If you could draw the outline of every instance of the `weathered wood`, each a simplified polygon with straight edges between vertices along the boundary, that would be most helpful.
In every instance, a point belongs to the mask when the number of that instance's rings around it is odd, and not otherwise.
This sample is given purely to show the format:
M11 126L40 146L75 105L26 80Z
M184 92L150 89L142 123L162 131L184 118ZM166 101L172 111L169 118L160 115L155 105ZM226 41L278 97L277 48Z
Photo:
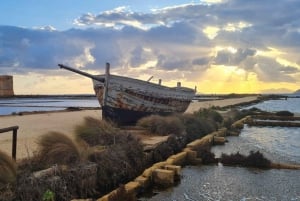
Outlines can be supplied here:
M13 127L1 128L0 129L0 133L8 132L11 131L16 130L20 127L16 126L11 126Z
M15 161L16 160L16 156L17 140L17 130L20 128L17 126L11 126L13 127L2 128L0 129L0 133L3 133L13 131L12 144L12 157Z

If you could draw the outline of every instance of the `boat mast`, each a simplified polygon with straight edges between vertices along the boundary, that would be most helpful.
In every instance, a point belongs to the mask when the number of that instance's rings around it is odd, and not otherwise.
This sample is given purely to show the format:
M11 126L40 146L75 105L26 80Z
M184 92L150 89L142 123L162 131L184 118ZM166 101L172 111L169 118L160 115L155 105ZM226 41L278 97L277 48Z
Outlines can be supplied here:
M110 72L110 63L107 62L106 64L105 79L105 88L104 93L103 106L105 106L107 101L107 96L109 84Z

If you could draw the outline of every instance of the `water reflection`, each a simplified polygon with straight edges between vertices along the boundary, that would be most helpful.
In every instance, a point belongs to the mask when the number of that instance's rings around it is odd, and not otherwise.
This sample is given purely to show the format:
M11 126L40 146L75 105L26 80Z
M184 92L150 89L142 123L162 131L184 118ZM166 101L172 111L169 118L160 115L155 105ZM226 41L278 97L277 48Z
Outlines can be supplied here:
M250 200L248 201L257 200L276 200L280 201L291 200L300 200L300 184L299 180L300 176L300 171L280 170L263 170L235 167L224 167L221 165L216 166L198 166L187 167L183 169L181 182L180 185L159 193L151 198L143 198L140 200L147 201L207 201L218 200L222 201L233 200Z
M245 126L241 133L239 137L227 137L229 143L226 144L226 146L216 146L211 149L218 157L223 153L229 154L239 152L243 154L248 154L251 150L256 151L260 151L268 158L275 162L279 162L300 163L300 128L269 127L251 127Z
M253 105L246 107L243 108L245 109L249 109L253 107L255 107L265 111L270 111L270 112L286 110L295 113L300 114L300 106L299 108L300 102L300 98L289 98L286 100L281 99L277 100L270 100L258 103L258 104Z
M14 113L22 112L27 111L50 111L61 110L65 109L69 107L99 107L99 104L96 98L97 97L55 97L51 98L6 98L0 99L0 115L8 115Z
M258 200L267 201L271 200L278 201L283 201L300 200L300 170L279 170L275 169L267 170L262 170L254 168L234 167L223 166L220 164L212 166L194 166L182 168L182 178L180 184L165 191L161 191L156 195L150 198L140 198L144 201L208 201L218 200L222 201L233 200L251 201ZM262 152L268 158L276 162L287 162L300 164L300 128L277 128L265 127L261 128L257 127L245 127L239 137L228 137L229 142L224 146L216 146L211 149L218 157L223 153L229 154L239 152L246 155L252 150Z

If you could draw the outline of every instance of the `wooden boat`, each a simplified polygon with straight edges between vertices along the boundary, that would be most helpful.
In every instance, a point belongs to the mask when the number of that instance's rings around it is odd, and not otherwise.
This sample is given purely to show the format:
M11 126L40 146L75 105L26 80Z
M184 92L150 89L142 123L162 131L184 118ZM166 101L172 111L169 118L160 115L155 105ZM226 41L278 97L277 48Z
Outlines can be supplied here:
M161 86L161 81L157 84L150 82L122 76L112 75L109 71L110 66L108 62L106 65L106 73L101 75L92 75L82 71L60 64L58 65L62 68L79 74L91 78L93 81L94 90L102 109L102 116L104 119L108 119L122 125L135 123L140 118L148 115L155 114L166 115L174 113L181 113L186 110L194 96L196 91L192 89L181 86L180 82L178 82L176 87Z

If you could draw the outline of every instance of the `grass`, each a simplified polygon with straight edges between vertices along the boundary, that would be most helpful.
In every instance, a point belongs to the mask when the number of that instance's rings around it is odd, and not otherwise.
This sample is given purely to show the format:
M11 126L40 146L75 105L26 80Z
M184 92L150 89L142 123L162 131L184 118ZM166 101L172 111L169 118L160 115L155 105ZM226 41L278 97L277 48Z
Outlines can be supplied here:
M123 134L120 140L123 142L107 147L103 152L96 152L90 155L89 160L97 164L98 168L97 175L97 185L101 192L106 193L113 189L118 187L122 183L126 183L131 180L138 176L146 167L146 163L142 145L136 139L129 135Z
M69 200L73 197L91 197L95 198L106 193L135 178L142 173L142 171L154 162L160 161L166 158L171 154L182 149L186 143L204 136L207 134L216 130L224 124L224 118L212 108L200 110L192 114L178 114L164 117L164 116L153 115L142 119L138 122L138 126L146 128L150 133L162 135L169 135L168 140L151 152L145 153L141 144L135 137L117 128L110 122L102 120L102 121L89 117L85 118L84 123L75 127L75 141L61 133L57 132L51 132L41 137L38 142L39 152L32 157L32 161L25 161L21 167L29 168L31 172L27 171L18 171L22 173L16 183L18 187L16 191L17 200L41 200L47 189L53 191L57 200ZM31 180L32 171L41 170L41 168L46 168L55 164L62 165L61 167L68 168L62 172L57 172L53 178L44 178ZM97 171L93 177L96 181L84 182L87 178L85 169L79 167L90 162L96 166ZM199 156L203 159L205 163L215 163L216 160L213 154L205 150L198 150ZM118 195L125 199L122 195L124 193L124 186L118 189ZM115 196L111 200L118 199L119 196ZM257 161L255 158L249 161ZM79 163L86 159L85 163ZM128 201L132 198L128 196Z
M81 152L79 147L75 142L65 135L61 133L57 132L50 132L40 137L38 142L39 148L39 152L40 160L43 164L47 165L60 164L73 164L79 162L81 159Z
M16 179L17 170L15 161L9 156L4 152L3 153L0 149L0 189L10 183L14 183Z
M143 127L153 134L164 135L168 135L173 134L179 136L179 135L184 136L186 133L187 141L191 141L195 139L199 138L211 132L216 130L223 122L223 118L218 112L211 108L207 109L202 109L192 114L176 114L168 116L150 115L152 116L145 117L141 119L137 122L137 126Z
M77 139L80 139L87 143L88 145L92 146L111 145L117 142L115 137L119 131L119 129L115 127L113 123L104 120L100 121L91 117L86 117L84 123L81 125L76 126L75 131L75 135Z
M174 115L170 116L151 115L146 117L142 118L137 122L137 126L143 127L144 128L148 130L151 134L166 135L172 134L177 135L182 135L182 134L184 130L185 129L183 124L178 117Z

